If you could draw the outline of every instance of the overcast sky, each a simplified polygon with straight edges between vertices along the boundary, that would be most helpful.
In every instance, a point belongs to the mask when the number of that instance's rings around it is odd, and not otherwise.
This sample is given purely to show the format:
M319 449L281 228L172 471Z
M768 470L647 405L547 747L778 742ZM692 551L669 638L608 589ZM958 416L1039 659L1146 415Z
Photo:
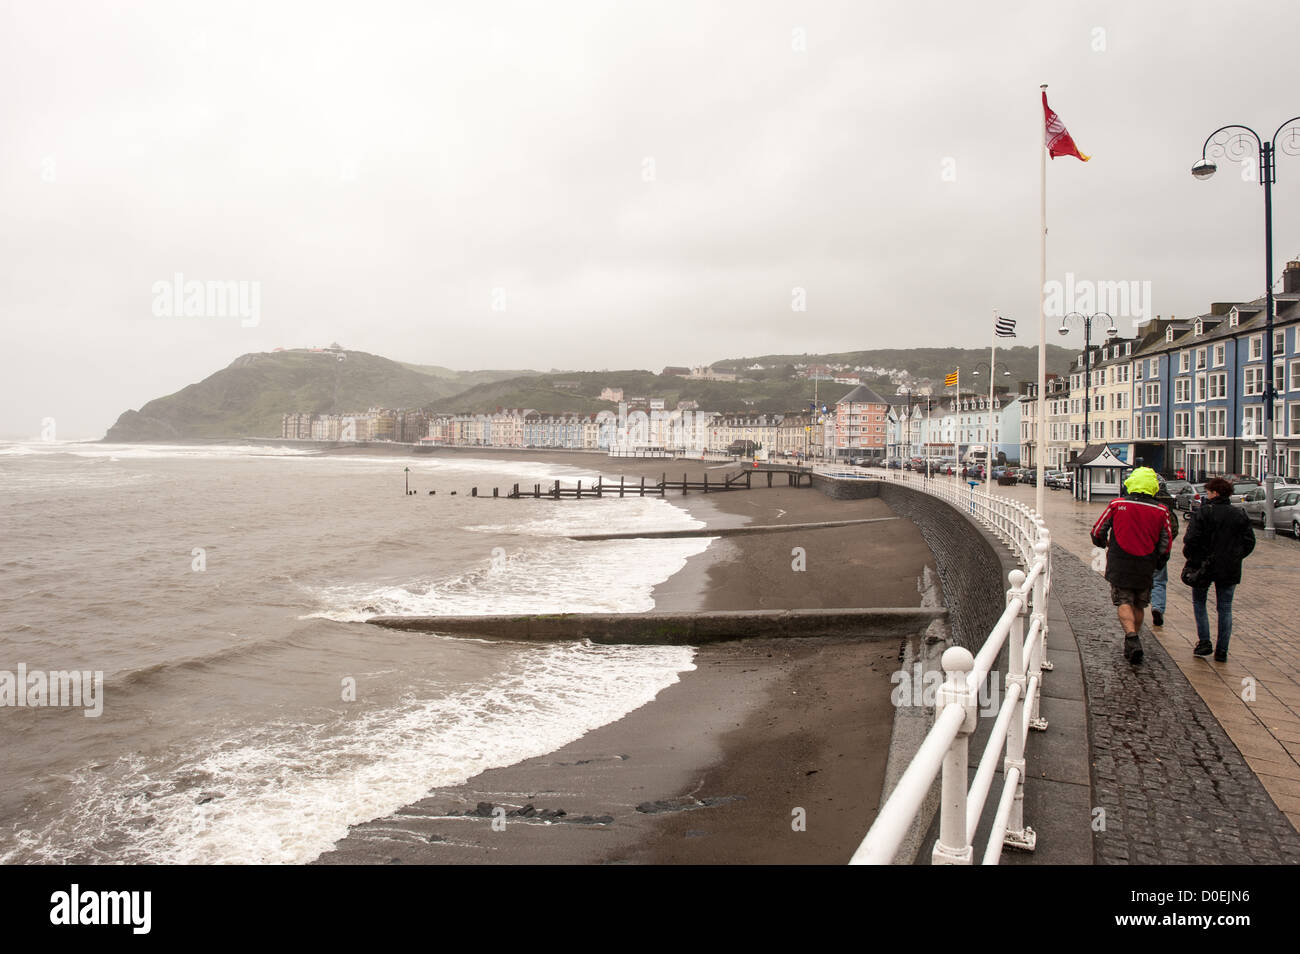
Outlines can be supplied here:
M35 437L52 416L60 438L99 437L121 412L207 376L245 352L327 343L450 368L652 368L764 353L988 343L992 309L1020 320L1020 343L1036 344L1041 84L1089 162L1060 158L1048 166L1049 278L1151 282L1153 313L1184 315L1263 293L1263 190L1232 165L1206 183L1188 173L1210 131L1236 121L1268 134L1300 110L1294 51L1300 14L1295 2L853 2L359 3L7 2L0 9L0 350L0 436ZM155 283L185 280L259 282L260 318L155 316ZM1274 195L1276 269L1300 254L1300 158L1281 158ZM807 311L792 311L792 289L805 289Z

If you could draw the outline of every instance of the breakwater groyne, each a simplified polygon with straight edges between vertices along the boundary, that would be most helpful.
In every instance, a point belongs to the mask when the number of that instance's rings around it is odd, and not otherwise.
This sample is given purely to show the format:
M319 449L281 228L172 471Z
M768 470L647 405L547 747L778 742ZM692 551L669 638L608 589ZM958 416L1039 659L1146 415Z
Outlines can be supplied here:
M937 618L946 618L947 608L936 607L811 609L620 614L614 613L526 614L483 616L376 616L366 622L391 629L520 641L571 641L588 639L595 643L646 645L691 645L754 638L852 637L866 639L895 639L919 633Z

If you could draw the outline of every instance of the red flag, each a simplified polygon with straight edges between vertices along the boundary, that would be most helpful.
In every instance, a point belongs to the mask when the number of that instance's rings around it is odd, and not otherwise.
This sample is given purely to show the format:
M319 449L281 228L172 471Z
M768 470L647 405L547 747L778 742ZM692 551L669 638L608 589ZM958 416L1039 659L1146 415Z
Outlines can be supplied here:
M1059 156L1073 156L1085 162L1089 161L1090 157L1081 153L1059 117L1048 105L1047 96L1045 90L1042 94L1045 121L1045 143L1051 158L1055 159Z

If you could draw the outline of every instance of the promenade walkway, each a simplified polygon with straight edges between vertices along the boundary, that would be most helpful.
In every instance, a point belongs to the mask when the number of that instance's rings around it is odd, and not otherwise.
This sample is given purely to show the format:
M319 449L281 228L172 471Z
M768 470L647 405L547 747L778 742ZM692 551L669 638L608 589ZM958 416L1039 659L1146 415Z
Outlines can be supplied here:
M1089 691L1089 715L1094 757L1095 798L1106 799L1109 785L1118 798L1133 798L1128 816L1153 821L1193 811L1201 824L1226 820L1213 802L1250 801L1250 787L1230 769L1238 756L1219 745L1214 726L1201 724L1193 701L1183 698L1182 680L1172 679L1166 663L1181 672L1271 799L1295 828L1300 831L1300 618L1291 589L1300 574L1300 543L1284 533L1269 541L1257 530L1257 548L1244 564L1243 579L1235 594L1233 635L1227 664L1191 655L1197 638L1189 589L1178 580L1183 564L1180 535L1170 562L1168 607L1163 628L1144 627L1144 643L1156 639L1165 653L1149 652L1140 668L1121 663L1121 632L1103 578L1092 569L1096 553L1088 534L1104 504L1077 502L1065 491L1046 490L1044 510L1055 544L1078 560L1059 559L1053 594L1061 599L1078 641ZM1268 829L1261 814L1258 828L1228 824L1214 844L1231 849L1230 831L1240 831L1240 845L1258 850L1243 861L1261 863L1278 848L1284 855L1273 860L1300 861ZM1200 845L1179 846L1172 835L1179 827L1155 826L1175 860L1204 861L1226 860ZM1124 858L1104 856L1108 838L1097 836L1098 860L1161 861L1164 857L1160 843ZM1034 504L1035 488L1028 485L995 487L995 492ZM1206 778L1215 790L1200 790ZM1183 533L1187 515L1179 512Z

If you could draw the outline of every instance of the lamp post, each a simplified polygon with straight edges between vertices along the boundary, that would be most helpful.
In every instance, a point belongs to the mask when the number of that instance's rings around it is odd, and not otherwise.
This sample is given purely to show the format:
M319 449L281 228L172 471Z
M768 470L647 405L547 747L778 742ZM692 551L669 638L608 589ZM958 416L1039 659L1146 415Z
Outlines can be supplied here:
M993 425L994 403L994 391L995 381L991 364L979 363L971 373L977 377L981 375L981 368L986 369L990 372L988 415L988 425L986 445L986 472L985 476L986 490L991 492L991 475L993 455ZM1002 377L1011 377L1011 371L1004 369Z
M902 422L905 427L900 440L898 458L901 472L904 453L901 447L906 446L907 450L906 455L909 460L911 455L912 403L913 392L909 386L903 386L898 389L898 394L906 395L906 411Z
M1300 115L1281 124L1270 139L1265 139L1249 127L1237 124L1225 125L1209 135L1203 144L1202 157L1192 166L1191 173L1198 179L1209 179L1217 170L1217 164L1209 159L1209 155L1220 156L1241 164L1248 158L1252 140L1258 152L1260 181L1264 189L1265 232L1266 324L1264 347L1265 377L1264 393L1266 440L1266 460L1263 468L1265 488L1265 537L1275 537L1274 514L1274 497L1275 471L1273 333L1274 310L1272 252L1272 219L1271 186L1275 180L1275 161L1278 150L1287 155L1300 155L1300 124Z
M1090 415L1091 351L1091 337L1093 320L1104 318L1108 323L1105 336L1108 340L1117 336L1119 332L1112 317L1107 313L1101 312L1090 315L1084 315L1079 312L1072 312L1063 316L1058 331L1059 335L1067 335L1069 331L1068 323L1071 319L1081 322L1084 330L1085 342L1085 408L1084 439L1085 451L1090 442ZM1040 395L1040 401L1044 396Z

